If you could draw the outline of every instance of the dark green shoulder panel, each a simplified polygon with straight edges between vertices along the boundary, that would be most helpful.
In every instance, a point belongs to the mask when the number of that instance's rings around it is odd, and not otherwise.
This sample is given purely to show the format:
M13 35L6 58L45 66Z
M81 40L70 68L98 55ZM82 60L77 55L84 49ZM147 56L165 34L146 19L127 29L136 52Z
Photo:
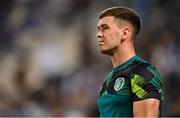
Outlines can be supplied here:
M154 76L151 71L148 70L148 67L151 66L149 63L147 63L140 61L135 60L133 63L135 64L129 67L129 68L124 71L124 74L130 78L132 78L133 75L136 74L140 76L146 80L144 81L150 81L153 77Z

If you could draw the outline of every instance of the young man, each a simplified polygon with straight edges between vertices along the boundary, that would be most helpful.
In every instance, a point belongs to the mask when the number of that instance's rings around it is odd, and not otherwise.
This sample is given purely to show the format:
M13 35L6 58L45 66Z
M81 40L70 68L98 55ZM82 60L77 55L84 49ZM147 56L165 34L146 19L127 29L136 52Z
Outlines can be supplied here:
M134 43L137 35L139 32L141 25L140 17L136 12L131 9L124 7L113 7L102 11L99 17L100 20L97 27L98 27L97 37L99 45L100 51L104 54L110 55L113 67L112 71L110 73L105 80L102 87L98 101L98 105L101 117L121 117L125 116L134 117L141 117L139 116L148 117L155 117L160 116L160 109L163 97L162 90L162 86L160 78L160 75L156 69L149 63L136 55L134 47Z

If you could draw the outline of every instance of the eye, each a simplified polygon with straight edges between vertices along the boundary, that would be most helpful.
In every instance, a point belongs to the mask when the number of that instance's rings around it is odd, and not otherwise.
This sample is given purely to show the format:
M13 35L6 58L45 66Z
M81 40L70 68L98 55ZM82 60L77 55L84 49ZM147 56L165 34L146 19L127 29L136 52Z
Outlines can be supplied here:
M103 25L105 26L102 26L103 31L104 30L109 29L109 26Z

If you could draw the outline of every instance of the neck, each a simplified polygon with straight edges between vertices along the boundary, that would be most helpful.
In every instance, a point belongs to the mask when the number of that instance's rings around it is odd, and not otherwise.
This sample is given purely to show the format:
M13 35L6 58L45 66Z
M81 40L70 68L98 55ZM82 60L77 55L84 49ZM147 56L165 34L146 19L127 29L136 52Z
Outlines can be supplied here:
M124 50L119 50L112 55L111 58L112 64L114 68L122 64L131 58L136 55L135 52L134 48L132 47L128 47L124 48L121 48Z

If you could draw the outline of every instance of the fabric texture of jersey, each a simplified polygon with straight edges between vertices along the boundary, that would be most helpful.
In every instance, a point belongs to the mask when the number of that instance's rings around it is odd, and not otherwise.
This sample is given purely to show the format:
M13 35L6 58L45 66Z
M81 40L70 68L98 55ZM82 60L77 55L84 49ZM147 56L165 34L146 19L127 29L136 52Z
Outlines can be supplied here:
M98 99L98 106L101 118L102 117L132 117L133 115L133 102L150 98L154 98L160 100L160 108L163 99L162 84L161 85L160 75L158 71L150 64L148 62L137 56L135 56L130 59L121 65L117 67L112 69L112 70L105 80L101 89L99 98ZM161 111L159 107L159 114L158 114L160 117L160 111Z

